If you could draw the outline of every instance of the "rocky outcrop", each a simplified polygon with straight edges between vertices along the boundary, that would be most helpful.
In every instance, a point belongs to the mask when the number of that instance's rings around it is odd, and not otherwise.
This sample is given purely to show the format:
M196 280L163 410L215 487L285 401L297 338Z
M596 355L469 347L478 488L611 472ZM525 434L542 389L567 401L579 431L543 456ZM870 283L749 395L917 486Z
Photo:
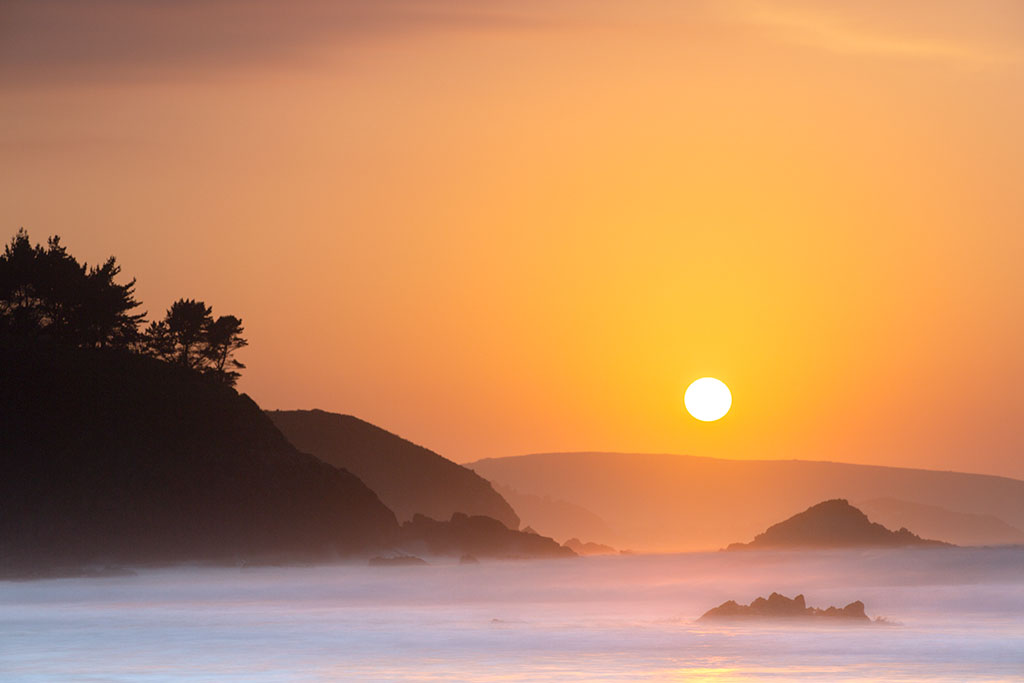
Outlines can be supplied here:
M618 554L617 550L610 546L593 542L583 542L577 538L569 538L563 545L569 548L579 555L609 555Z
M946 546L951 545L940 541L923 539L904 528L894 532L879 524L871 522L864 513L842 498L820 503L784 521L770 527L749 543L732 543L726 550L872 547L927 546Z
M807 606L803 594L791 599L774 592L767 598L759 597L748 605L743 605L731 600L709 610L699 618L703 620L760 619L821 618L844 619L854 621L871 621L866 614L863 602L855 601L842 608L830 607L823 609Z
M415 515L412 520L403 524L400 533L401 547L412 553L447 556L458 556L471 555L477 558L556 558L577 556L573 551L544 536L509 529L497 520L483 516L472 516L456 513L447 521L438 521L422 515Z

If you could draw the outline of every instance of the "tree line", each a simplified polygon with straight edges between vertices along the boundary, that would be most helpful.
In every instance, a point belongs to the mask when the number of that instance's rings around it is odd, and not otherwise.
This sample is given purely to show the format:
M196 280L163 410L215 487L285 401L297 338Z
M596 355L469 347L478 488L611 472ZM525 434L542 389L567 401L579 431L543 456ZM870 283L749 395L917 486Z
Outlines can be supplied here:
M142 305L135 297L135 278L123 284L114 281L122 270L112 255L101 265L88 266L69 254L57 235L48 238L46 245L32 245L27 232L21 228L0 255L0 337L19 338L81 348L104 348L143 354L185 367L231 386L235 384L245 366L234 357L235 352L248 345L241 319L232 315L214 317L212 309L202 301L182 298L173 303L162 319L146 323L146 313L135 312Z

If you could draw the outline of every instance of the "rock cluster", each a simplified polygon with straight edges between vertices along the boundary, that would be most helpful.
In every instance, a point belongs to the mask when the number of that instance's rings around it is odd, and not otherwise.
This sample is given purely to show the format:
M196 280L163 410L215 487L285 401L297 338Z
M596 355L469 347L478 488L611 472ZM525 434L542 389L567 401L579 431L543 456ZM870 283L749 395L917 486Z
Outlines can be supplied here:
M742 605L732 600L726 602L706 612L700 619L735 619L758 618L765 619L788 618L838 618L865 621L869 621L863 601L855 601L842 608L832 606L825 609L808 607L802 594L791 599L774 592L767 598L759 597L748 605Z

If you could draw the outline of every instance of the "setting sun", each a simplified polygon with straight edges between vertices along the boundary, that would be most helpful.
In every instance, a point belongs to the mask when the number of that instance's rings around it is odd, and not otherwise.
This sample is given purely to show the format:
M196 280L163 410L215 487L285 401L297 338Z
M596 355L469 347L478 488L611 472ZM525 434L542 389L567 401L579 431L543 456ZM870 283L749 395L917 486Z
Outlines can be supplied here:
M684 403L687 410L694 418L706 422L715 421L727 414L731 406L732 400L731 392L723 382L711 377L705 377L692 382L684 394Z

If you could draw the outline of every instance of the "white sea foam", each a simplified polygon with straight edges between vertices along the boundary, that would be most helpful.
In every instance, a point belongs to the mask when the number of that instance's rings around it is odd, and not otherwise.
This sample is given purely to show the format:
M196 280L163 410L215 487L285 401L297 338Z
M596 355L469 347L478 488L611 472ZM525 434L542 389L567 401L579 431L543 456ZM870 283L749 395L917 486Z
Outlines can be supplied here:
M432 681L823 680L927 680L931 681L1024 680L1024 548L792 553L720 553L582 558L569 560L377 568L349 565L296 568L150 570L131 577L0 582L0 679L7 681L236 681L405 680ZM806 595L808 604L821 607L863 600L870 615L889 618L893 625L842 626L755 624L721 626L695 622L703 611L730 598L745 602L774 591Z

